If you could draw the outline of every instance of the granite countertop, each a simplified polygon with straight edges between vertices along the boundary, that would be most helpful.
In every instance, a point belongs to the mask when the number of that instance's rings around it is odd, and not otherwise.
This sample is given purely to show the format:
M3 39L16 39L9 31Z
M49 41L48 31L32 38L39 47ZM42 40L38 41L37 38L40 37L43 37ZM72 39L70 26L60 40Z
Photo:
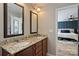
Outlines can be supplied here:
M29 36L31 37L23 38L22 40L10 42L2 45L1 47L5 50L12 55L13 55L26 48L27 48L32 45L48 37L46 36L39 36L37 37L33 36Z

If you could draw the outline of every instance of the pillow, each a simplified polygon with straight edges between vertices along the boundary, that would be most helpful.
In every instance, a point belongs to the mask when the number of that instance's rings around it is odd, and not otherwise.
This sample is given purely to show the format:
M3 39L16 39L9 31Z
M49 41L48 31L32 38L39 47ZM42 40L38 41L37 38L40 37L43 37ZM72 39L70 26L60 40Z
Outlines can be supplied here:
M61 33L70 33L70 30L61 30Z

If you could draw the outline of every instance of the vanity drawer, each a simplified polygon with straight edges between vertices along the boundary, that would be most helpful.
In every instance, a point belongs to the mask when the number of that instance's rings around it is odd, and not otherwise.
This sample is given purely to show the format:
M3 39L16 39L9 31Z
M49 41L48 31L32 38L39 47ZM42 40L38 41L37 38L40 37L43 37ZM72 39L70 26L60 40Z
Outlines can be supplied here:
M43 45L42 47L42 41L41 41L37 43L36 44L36 56L42 56L42 51L43 53L42 49Z
M42 46L38 46L40 47L36 48L36 54L40 51L42 51Z

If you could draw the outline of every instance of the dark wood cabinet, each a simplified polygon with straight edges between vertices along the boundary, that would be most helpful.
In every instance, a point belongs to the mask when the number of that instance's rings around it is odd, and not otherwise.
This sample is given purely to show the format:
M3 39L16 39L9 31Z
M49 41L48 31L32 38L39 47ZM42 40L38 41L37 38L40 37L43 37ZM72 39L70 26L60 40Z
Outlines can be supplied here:
M16 56L46 56L47 52L47 38L44 39L31 46L25 49L20 51L13 55ZM6 50L2 49L2 54L3 56L7 56L10 55L10 56L12 55L8 53Z
M2 49L2 56L11 56L11 54L9 54L6 50Z
M47 52L47 44L48 46L47 42L47 38L42 41L43 43L42 47L43 45L43 56L46 56Z
M36 53L35 51L36 55L37 56L42 56L43 51L42 53L43 46L42 45L42 41L41 41L37 43L36 44L35 48L36 46Z

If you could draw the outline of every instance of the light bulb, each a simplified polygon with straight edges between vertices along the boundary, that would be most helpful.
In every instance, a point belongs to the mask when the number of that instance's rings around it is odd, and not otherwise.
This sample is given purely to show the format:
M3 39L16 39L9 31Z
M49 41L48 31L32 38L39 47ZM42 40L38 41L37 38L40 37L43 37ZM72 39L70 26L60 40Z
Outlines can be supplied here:
M37 8L37 12L40 12L40 8Z

